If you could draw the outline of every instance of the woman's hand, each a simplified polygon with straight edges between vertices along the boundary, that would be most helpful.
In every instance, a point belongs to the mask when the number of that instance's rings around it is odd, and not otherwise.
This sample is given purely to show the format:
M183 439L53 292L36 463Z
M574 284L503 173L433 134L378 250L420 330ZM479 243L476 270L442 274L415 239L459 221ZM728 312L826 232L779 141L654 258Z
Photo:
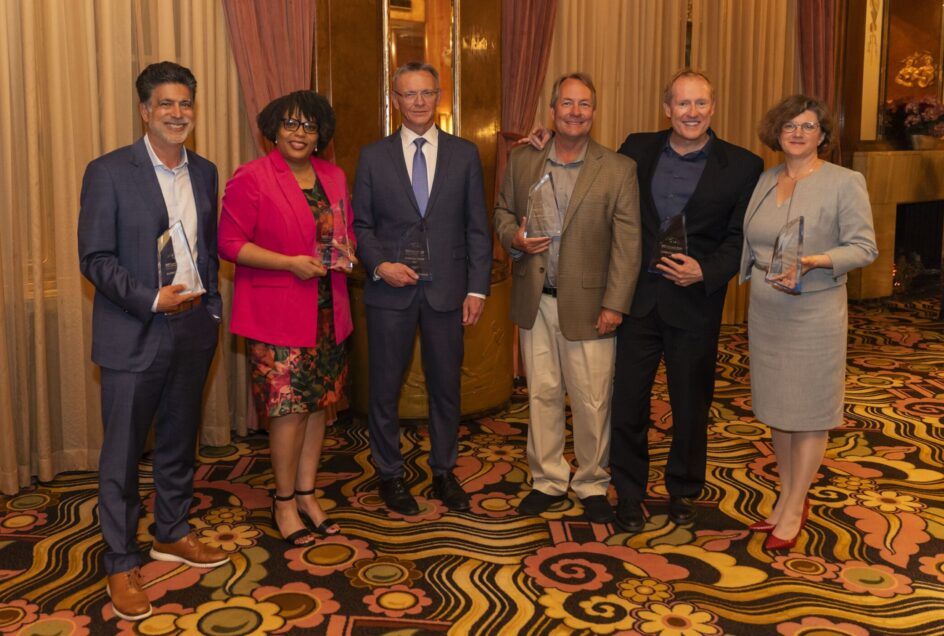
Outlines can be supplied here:
M305 255L289 256L288 265L288 270L301 280L307 280L316 277L322 277L326 275L327 271L321 262L313 256Z
M817 254L801 257L802 275L805 275L809 270L820 268L831 269L833 265L830 257L825 254Z

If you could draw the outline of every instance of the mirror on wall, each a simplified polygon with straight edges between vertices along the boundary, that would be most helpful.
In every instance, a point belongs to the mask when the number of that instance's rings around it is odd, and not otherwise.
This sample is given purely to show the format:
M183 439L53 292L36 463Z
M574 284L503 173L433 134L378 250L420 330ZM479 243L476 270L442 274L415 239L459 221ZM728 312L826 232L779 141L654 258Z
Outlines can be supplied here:
M936 132L932 121L927 126L917 125L914 119L905 120L916 109L928 119L937 115L944 117L944 111L937 113L937 104L944 94L944 75L941 68L944 55L944 11L941 0L867 0L863 57L862 111L860 140L884 140L901 144L913 133L944 136L944 122Z
M458 75L455 37L457 30L458 0L386 0L384 4L387 51L385 62L385 76L387 80L384 91L386 102L384 126L389 134L400 125L399 113L393 106L390 79L397 67L412 61L425 61L436 67L439 72L441 93L436 115L436 123L443 131L458 135Z

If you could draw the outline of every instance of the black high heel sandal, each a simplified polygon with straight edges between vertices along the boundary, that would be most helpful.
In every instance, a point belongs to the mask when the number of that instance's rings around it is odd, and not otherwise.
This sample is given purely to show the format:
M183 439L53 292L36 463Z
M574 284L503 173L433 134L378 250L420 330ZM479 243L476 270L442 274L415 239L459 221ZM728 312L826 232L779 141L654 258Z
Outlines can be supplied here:
M282 537L285 542L294 547L301 547L312 544L315 538L307 528L300 529L285 538L276 520L276 501L290 501L295 499L295 494L285 496L281 496L273 491L271 512L273 525ZM312 541L301 541L307 537L311 537ZM300 516L308 517L299 511Z
M306 524L311 530L320 534L325 537L338 535L341 534L340 527L333 531L330 530L331 526L336 526L336 523L327 517L319 524L316 524L309 514L300 509L298 511L299 515ZM314 495L316 489L301 491L296 490L293 496L301 496Z

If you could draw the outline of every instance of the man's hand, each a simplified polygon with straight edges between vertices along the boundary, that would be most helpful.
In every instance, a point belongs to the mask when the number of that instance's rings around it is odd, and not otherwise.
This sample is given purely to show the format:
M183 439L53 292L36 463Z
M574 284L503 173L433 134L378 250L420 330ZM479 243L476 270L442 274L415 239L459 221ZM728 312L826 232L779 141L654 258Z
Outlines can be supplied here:
M172 311L183 303L190 301L200 296L204 292L199 292L187 294L180 293L187 287L182 284L174 284L159 288L158 301L156 307L157 313L162 313Z
M595 326L599 335L603 336L613 332L622 323L622 314L604 307L601 311L597 320Z
M415 271L408 266L402 263L398 263L384 262L377 267L376 272L384 282L393 287L402 287L410 285L416 285L419 278Z
M530 254L534 254L546 251L549 247L551 242L551 237L545 237L525 238L525 232L527 217L522 217L520 225L511 242L512 247L522 252Z
M660 270L665 276L669 280L680 286L685 287L692 285L703 280L703 273L698 261L684 254L678 253L670 255L672 257L662 257L661 262L656 264L656 268Z
M463 304L463 315L462 322L463 326L471 326L476 324L481 316L484 308L485 299L472 295L467 295Z
M514 143L512 147L516 147L520 145L530 144L533 147L538 150L543 150L547 143L549 142L553 135L549 130L539 125L534 128L528 136L521 139Z
M321 262L313 256L305 255L298 255L289 257L288 270L301 280L307 280L316 277L322 277L326 275L327 271Z

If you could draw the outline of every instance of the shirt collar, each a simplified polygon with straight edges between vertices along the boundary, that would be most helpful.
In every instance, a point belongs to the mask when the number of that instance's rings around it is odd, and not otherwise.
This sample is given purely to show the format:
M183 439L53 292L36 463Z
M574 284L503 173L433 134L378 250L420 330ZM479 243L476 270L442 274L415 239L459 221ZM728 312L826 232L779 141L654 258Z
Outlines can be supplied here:
M437 147L439 132L437 126L433 125L422 135L419 135L405 126L400 126L400 134L402 143L404 148L409 147L417 138L422 137L426 140L427 144L433 147Z
M703 147L696 151L682 155L672 148L670 142L671 134L666 137L663 150L664 153L686 160L693 161L707 158L711 148L713 141L716 137L714 132L710 128L707 130L709 139Z
M547 156L547 160L558 166L573 166L582 164L585 159L589 145L589 140L584 146L579 156L573 161L566 163L562 162L558 157L556 150L556 139L552 139L550 148Z
M181 147L181 162L174 168L169 168L159 159L155 152L146 133L144 136L144 142L153 167L162 167L170 171L174 171L188 165L188 155L185 147Z

